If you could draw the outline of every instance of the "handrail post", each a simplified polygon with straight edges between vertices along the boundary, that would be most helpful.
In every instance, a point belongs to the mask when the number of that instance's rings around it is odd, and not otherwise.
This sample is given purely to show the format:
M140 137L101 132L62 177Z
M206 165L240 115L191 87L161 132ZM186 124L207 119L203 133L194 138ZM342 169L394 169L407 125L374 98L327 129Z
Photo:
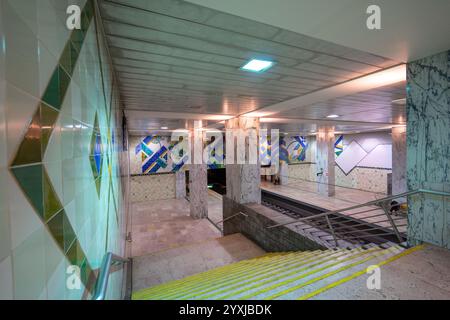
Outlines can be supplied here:
M242 212L240 212L238 213L233 215L222 220L215 223L216 224L218 224L223 223L236 217L240 215L243 215L244 217L248 217L248 215Z
M400 234L396 225L395 224L394 220L393 220L391 215L387 208L387 202L383 202L381 206L391 225L395 234L399 241L399 243L403 243L403 239Z
M335 244L336 249L338 246L338 241L336 237L335 233L330 220L329 217L329 215L326 215L326 217L327 223L330 229L330 231L334 240Z
M129 260L118 256L108 251L105 255L102 261L101 267L100 269L98 278L96 282L93 300L103 300L105 299L109 278L111 266L113 262L123 264L128 262Z

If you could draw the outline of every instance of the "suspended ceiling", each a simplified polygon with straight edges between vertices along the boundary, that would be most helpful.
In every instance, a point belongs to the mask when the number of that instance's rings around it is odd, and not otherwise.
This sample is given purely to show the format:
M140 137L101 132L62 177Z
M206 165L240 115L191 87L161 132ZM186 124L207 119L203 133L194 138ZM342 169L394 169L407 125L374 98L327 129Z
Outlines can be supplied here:
M333 42L341 45L390 58L402 62L409 62L441 52L448 50L450 46L450 21L448 17L450 10L450 1L446 0L313 0L219 0L187 0L187 1L239 16L296 32L312 37ZM370 30L365 26L368 17L367 8L371 5L377 5L380 9L381 30Z
M133 130L144 130L148 128L186 126L187 115L198 114L200 119L204 115L225 115L229 117L247 113L335 85L398 64L396 61L299 34L294 32L178 0L118 0L114 1L100 0L102 18L115 70L119 80L122 98L130 120L129 128ZM391 97L404 97L402 90L404 83L381 89L372 93L365 93L283 112L276 116L316 119L321 119L332 113L339 113L344 121L354 119L359 121L397 123L404 115L404 107L394 108L390 105ZM252 58L263 58L275 61L275 66L266 72L259 74L243 71L239 68ZM169 116L155 115L162 112ZM363 113L368 108L370 112Z

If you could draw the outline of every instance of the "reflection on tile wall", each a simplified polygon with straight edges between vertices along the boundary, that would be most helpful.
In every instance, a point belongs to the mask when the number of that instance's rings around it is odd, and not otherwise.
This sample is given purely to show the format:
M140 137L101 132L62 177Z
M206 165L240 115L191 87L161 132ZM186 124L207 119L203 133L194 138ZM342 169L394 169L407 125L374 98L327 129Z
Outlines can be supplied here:
M123 212L118 141L122 139L120 130L117 88L113 80L103 37L99 34L93 1L73 0L69 4L78 4L82 9L82 30L69 31L65 28L67 1L39 0L2 0L0 4L0 91L0 230L0 298L33 299L73 299L88 298L92 292L95 274L106 251L123 254ZM70 290L66 285L68 265L77 265L81 271L81 288ZM121 290L121 275L119 271L111 280L108 298L118 298Z

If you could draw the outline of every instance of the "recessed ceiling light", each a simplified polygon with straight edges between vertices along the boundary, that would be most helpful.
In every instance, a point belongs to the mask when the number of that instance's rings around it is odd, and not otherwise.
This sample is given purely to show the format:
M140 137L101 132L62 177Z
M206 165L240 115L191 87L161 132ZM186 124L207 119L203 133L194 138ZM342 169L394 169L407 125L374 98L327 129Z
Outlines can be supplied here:
M169 128L165 126L161 127L161 130L168 130Z
M328 115L327 118L338 118L339 116L340 115L332 114L330 115Z
M274 62L273 61L254 59L251 60L243 66L241 68L242 70L254 72L262 72L267 70L273 66Z

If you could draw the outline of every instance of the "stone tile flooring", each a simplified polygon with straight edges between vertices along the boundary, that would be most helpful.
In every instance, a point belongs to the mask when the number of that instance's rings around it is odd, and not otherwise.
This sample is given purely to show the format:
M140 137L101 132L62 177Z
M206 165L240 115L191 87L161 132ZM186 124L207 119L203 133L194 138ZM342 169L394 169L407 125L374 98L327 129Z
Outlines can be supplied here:
M228 236L210 240L206 240L196 244L189 244L139 257L133 259L133 291L136 291L169 281L174 280L222 266L243 260L254 258L265 254L265 251L260 248L255 244L240 234L235 234Z
M378 290L368 290L366 284L369 275L363 275L346 283L336 287L317 296L313 299L322 300L385 300L412 300L416 299L435 300L439 299L450 300L450 251L445 249L428 245L423 249L401 258L386 265L381 268L381 288Z
M211 190L208 190L209 197L208 200L208 218L215 223L220 221L223 220L222 196L219 194ZM222 224L220 224L220 227L222 227Z
M317 184L313 182L303 181L291 181L285 185L276 185L267 181L261 181L261 188L278 194L323 208L332 211L349 207L385 197L387 195L359 190L340 187L336 187L336 195L332 197L323 196L317 193ZM375 206L367 206L343 212L341 213L369 222L374 223L387 228L392 228L382 210ZM394 217L397 225L402 226L398 228L400 232L406 232L406 228L407 220L405 216ZM374 209L373 211L365 212L365 211Z
M132 233L131 256L136 257L182 245L199 242L220 237L221 233L206 219L195 220L190 217L189 212L189 202L184 199L173 199L169 200L158 200L150 202L142 202L132 204Z

